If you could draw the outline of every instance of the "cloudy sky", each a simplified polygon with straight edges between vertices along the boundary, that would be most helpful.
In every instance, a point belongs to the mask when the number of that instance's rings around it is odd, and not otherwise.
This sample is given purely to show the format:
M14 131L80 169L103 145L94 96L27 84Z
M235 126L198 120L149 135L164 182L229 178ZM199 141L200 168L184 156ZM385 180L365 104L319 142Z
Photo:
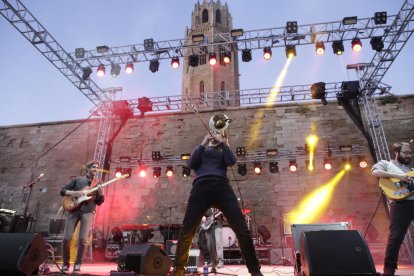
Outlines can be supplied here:
M143 39L152 38L156 41L179 39L183 38L185 27L190 25L191 13L197 0L177 0L173 1L151 0L86 0L21 0L24 4L67 52L72 52L79 47L92 49L100 45L107 45L111 47L143 43ZM0 126L86 118L94 105L45 58L4 18L0 15L0 36L1 40L0 61ZM389 15L396 15L404 2L400 0L355 0L341 1L319 0L293 0L289 1L271 0L250 1L246 0L228 0L227 4L233 17L233 27L254 30L281 27L285 26L286 21L298 21L298 25L338 21L347 16L372 17L376 11L387 11ZM324 56L316 56L313 45L297 47L298 56L292 62L283 85L293 85L308 84L321 81L328 82L337 82L356 79L355 73L346 71L346 65L361 62L370 62L374 54L367 40L363 40L363 51L355 54L350 48L349 42L345 44L345 53L341 56L334 55L329 44ZM108 75L103 78L92 76L100 88L113 87L122 87L123 93L118 95L118 99L131 99L145 96L150 97L174 95L181 95L181 70L171 70L169 60L162 60L158 73L151 73L146 62L136 63L134 75L121 74L116 79ZM247 63L240 62L240 83L242 89L272 87L286 60L283 48L274 48L272 60L265 62L261 56L261 51L253 51L253 61ZM412 37L393 64L382 81L392 87L392 92L396 94L414 94L414 79L405 77L412 69L414 43Z

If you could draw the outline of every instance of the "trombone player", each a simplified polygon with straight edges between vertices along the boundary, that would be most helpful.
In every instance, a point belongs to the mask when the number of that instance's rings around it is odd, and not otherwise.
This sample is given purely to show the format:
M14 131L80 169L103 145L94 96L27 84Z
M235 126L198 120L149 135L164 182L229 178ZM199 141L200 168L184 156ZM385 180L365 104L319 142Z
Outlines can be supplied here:
M237 159L229 147L229 143L224 131L228 126L229 121L226 115L222 115L218 118L216 114L210 120L209 126L213 131L208 133L204 138L200 145L194 149L189 160L189 166L196 174L190 194L183 222L183 227L180 233L177 246L174 265L173 276L179 276L184 275L184 267L187 263L189 252L193 238L202 219L208 208L213 207L220 209L232 228L236 235L247 267L252 276L264 276L261 272L258 260L256 256L251 235L243 215L239 206L237 198L229 182L227 175L227 167L235 164Z

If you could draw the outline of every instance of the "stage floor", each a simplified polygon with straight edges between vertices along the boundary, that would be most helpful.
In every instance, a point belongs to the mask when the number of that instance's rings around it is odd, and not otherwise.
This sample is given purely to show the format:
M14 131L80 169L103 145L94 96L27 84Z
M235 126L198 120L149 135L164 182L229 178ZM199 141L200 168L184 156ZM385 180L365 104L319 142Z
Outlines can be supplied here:
M116 271L117 267L117 262L91 262L89 263L84 263L81 269L81 273L77 273L77 275L95 275L99 276L104 275L110 275L110 271ZM289 276L294 275L294 266L268 265L263 265L261 270L264 276L272 276L276 275L285 276ZM217 270L219 276L221 273L231 275L248 276L250 275L244 265L238 265L227 264L225 267ZM401 265L397 271L397 275L402 276L414 276L414 265ZM60 272L54 263L49 264L49 268L52 273L48 275L68 275ZM378 264L376 266L378 272L382 273L382 265ZM201 266L197 271L202 272ZM210 275L214 275L214 273L210 273ZM62 265L58 262L59 266ZM72 273L72 270L69 272Z

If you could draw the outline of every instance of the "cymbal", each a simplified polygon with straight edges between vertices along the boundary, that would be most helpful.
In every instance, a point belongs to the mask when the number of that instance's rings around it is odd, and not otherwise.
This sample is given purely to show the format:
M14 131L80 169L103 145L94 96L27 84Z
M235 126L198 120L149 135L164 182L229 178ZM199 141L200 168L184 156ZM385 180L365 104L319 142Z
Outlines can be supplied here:
M251 211L251 209L249 208L243 208L242 211L243 215L249 214Z

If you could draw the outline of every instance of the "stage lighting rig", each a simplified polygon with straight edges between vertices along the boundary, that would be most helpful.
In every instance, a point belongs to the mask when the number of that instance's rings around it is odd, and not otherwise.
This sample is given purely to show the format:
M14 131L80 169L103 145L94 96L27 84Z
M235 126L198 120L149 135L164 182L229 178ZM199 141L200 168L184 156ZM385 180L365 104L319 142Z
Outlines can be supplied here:
M342 40L336 40L338 41L333 41L332 44L333 53L337 55L342 55L344 51L344 47L343 42Z
M242 61L245 62L250 62L252 60L252 56L251 49L243 49L242 52Z
M159 64L160 64L158 60L157 59L153 59L152 61L151 59L149 66L149 70L153 73L157 72L159 69Z
M287 59L288 58L292 58L296 56L296 46L294 45L287 45L285 50L286 54Z
M318 55L323 55L325 51L325 47L324 42L317 42L315 46L316 49L315 50Z
M238 171L239 175L244 176L247 174L247 168L245 163L239 163L238 166Z

